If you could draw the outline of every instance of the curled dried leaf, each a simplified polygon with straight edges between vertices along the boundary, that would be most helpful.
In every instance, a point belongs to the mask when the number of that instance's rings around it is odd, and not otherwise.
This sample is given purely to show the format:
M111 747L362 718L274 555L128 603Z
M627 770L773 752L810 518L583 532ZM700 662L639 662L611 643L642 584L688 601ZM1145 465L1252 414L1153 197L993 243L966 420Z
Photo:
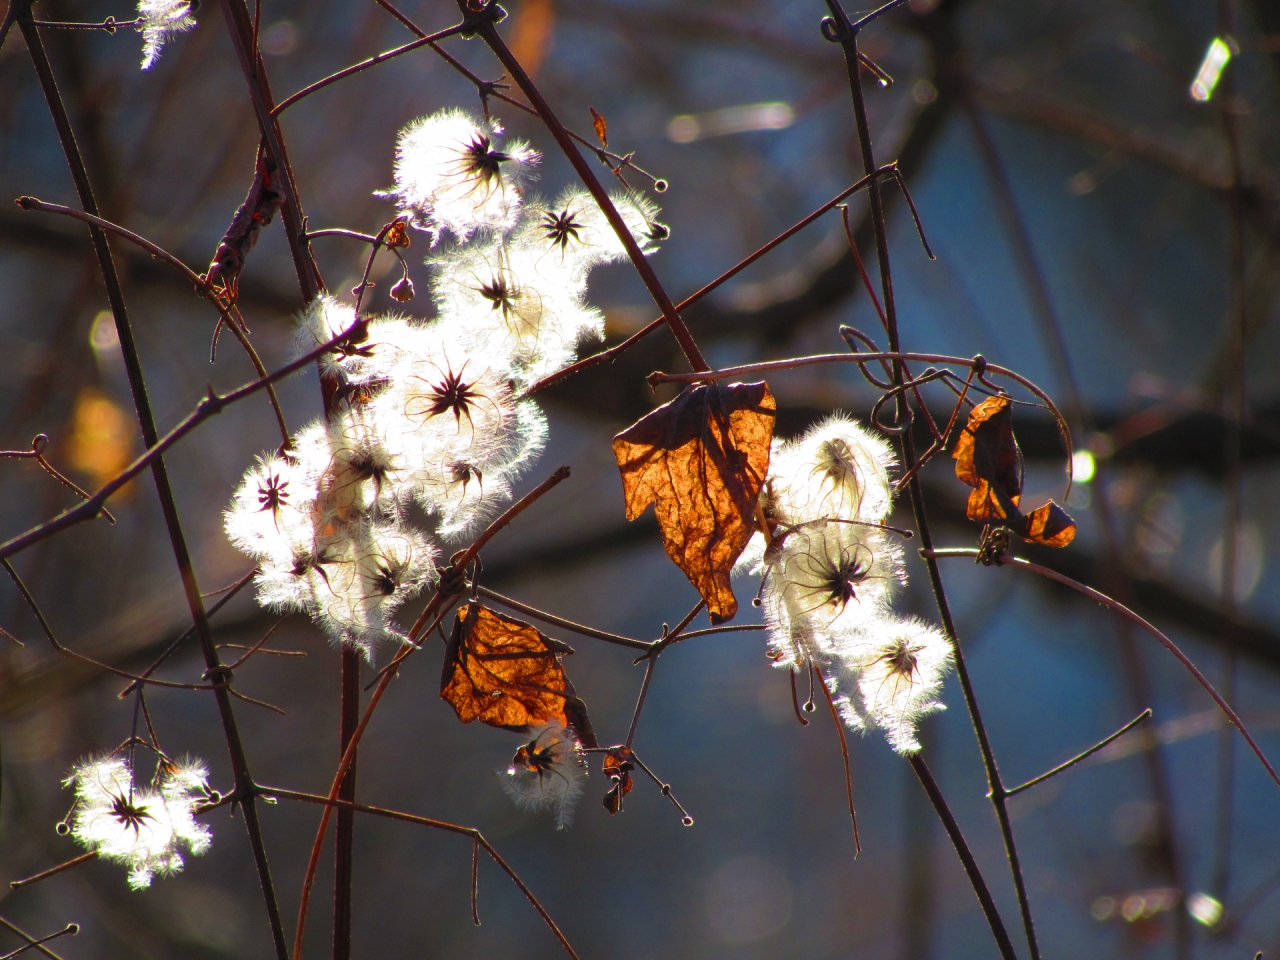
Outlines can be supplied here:
M734 617L738 605L731 588L730 571L755 530L754 511L768 469L776 406L765 382L750 384L696 386L642 418L615 438L613 445L623 482L627 518L634 521L653 502L667 553L706 600L710 621L716 625Z
M624 745L611 748L606 752L603 764L603 773L613 784L603 799L603 804L612 816L621 812L623 797L632 790L633 782L631 775L634 765L631 761L632 752L629 747Z
M258 149L254 177L245 200L238 209L218 246L206 276L208 283L223 288L232 303L238 298L238 281L248 255L256 244L262 228L270 224L283 203L284 193L278 181L276 164L261 144Z
M529 623L497 613L473 601L459 609L446 655L441 680L441 697L451 704L463 724L477 720L495 727L523 731L553 722L571 728L584 747L597 745L584 702L578 697L561 664L562 655L574 652L568 645L544 635Z
M1020 509L1024 475L1022 457L1012 427L1012 405L1009 396L997 395L986 399L972 410L953 450L957 478L973 488L969 496L966 513L970 520L1007 527L1029 542L1052 547L1065 547L1075 538L1075 524L1062 508L1051 500L1025 516Z
M408 248L411 244L411 238L407 229L407 219L401 216L391 223L387 228L384 238L384 243L391 248Z
M594 107L588 107L593 120L593 124L594 130L603 147L608 148L607 133L607 122L604 116L597 112Z

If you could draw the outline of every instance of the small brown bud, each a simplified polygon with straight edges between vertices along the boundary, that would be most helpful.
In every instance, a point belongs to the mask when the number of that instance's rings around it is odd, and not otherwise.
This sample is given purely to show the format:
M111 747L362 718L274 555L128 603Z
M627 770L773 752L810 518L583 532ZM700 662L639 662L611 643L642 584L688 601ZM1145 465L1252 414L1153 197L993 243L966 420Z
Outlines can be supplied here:
M414 285L408 276L406 275L391 288L390 293L393 298L400 302L407 302L413 299L415 295Z

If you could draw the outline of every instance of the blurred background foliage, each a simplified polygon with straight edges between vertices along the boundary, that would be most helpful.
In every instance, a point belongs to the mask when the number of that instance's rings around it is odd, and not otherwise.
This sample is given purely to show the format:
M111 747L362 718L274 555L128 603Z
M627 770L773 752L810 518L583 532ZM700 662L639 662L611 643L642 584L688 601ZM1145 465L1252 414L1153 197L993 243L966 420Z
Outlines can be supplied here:
M1238 651L1237 706L1272 756L1280 754L1280 554L1280 298L1280 7L1267 0L915 0L866 33L861 47L895 78L886 90L865 75L878 159L899 158L938 260L925 259L904 204L889 190L891 248L904 348L985 357L1029 375L1063 403L1081 451L1069 507L1081 527L1075 545L1043 561L1125 599L1171 634L1222 688ZM850 741L864 854L855 863L836 733L822 710L802 729L758 634L730 634L681 644L658 669L635 747L697 819L690 829L650 784L640 783L616 819L598 804L607 786L597 770L569 833L509 804L494 777L520 740L490 728L461 727L436 694L436 650L406 667L360 749L360 798L481 828L532 886L584 956L982 958L994 951L975 899L909 768L876 737ZM1046 957L1242 957L1280 950L1280 795L1250 756L1233 747L1208 699L1163 651L1090 602L1015 573L954 562L943 571L1004 778L1019 783L1086 747L1150 705L1155 719L1076 769L1010 802ZM589 133L589 105L607 118L610 144L671 184L658 198L673 234L653 263L675 298L684 297L854 181L860 172L842 56L820 36L818 0L512 0L503 32L567 123ZM129 893L118 867L94 863L14 894L7 885L75 854L53 829L70 800L58 784L76 758L122 741L132 718L117 681L53 655L12 587L2 586L0 624L27 644L0 642L1 912L32 932L82 924L65 957L269 957L270 941L243 829L219 810L212 851L145 893ZM134 32L44 32L104 212L202 269L249 184L258 132L217 2L144 75ZM651 519L625 524L609 437L658 402L642 376L682 364L666 333L547 395L552 440L529 483L567 462L574 476L486 551L487 584L596 627L651 639L693 605L694 592L663 554ZM20 449L47 432L53 462L93 488L141 449L113 328L84 230L10 205L0 209L0 446ZM481 866L479 929L470 925L466 841L393 822L357 822L355 952L364 956L558 957L559 947L506 879ZM83 525L23 553L17 564L64 642L123 667L138 668L184 629L182 595L149 480L138 480L111 504L118 523ZM394 211L371 192L390 184L395 131L409 119L449 105L479 106L473 85L425 48L352 77L290 108L283 125L309 224L376 232ZM837 325L879 329L835 214L828 215L686 315L713 365L841 349ZM289 620L276 645L308 656L258 658L240 672L238 687L284 708L286 716L238 703L253 772L262 782L324 792L337 757L338 655L307 622ZM166 266L116 245L161 429L192 407L210 382L221 390L253 378L251 366L227 338L209 365L215 314ZM204 590L235 581L249 566L221 534L221 511L251 457L274 444L270 409L260 396L213 419L168 456ZM263 0L261 40L276 97L413 36L373 0ZM0 194L75 203L70 177L19 35L0 48ZM948 711L927 723L925 752L952 802L1012 931L1018 916L974 738L955 681L947 681ZM281 227L271 226L248 262L241 305L268 367L290 359L298 292ZM578 650L567 666L604 742L623 736L641 676L623 651L564 635ZM828 366L772 377L780 434L791 435L834 407L865 417L877 395L853 370ZM148 698L164 747L208 758L220 787L231 779L213 705L204 695L160 690ZM291 924L317 811L281 805L261 813L287 923ZM0 523L7 538L74 501L29 460L4 462ZM1030 504L1061 493L1065 450L1043 410L1018 408ZM595 273L591 291L616 342L657 314L627 265ZM942 544L974 545L961 487L944 456L922 473ZM520 111L495 103L494 114L547 155L536 190L555 195L572 173L547 134ZM338 293L357 284L367 249L332 236L314 241L324 277ZM221 643L253 643L274 621L241 596L214 620ZM1207 104L1188 92L1211 40L1228 34L1238 51ZM1243 314L1245 409L1238 470L1231 453L1232 327ZM129 19L123 3L40 0L41 20ZM320 413L312 373L280 389L292 427ZM407 0L402 10L429 31L456 20L454 3ZM452 38L446 47L487 80L501 72L481 45ZM409 257L419 294L408 312L430 316L421 237ZM927 617L933 605L918 563L904 605ZM863 257L876 270L863 200L849 202ZM391 257L375 269L374 309L390 311ZM314 908L307 955L326 955L328 918ZM163 675L193 679L200 670L191 647ZM1234 591L1223 590L1223 553L1237 543Z

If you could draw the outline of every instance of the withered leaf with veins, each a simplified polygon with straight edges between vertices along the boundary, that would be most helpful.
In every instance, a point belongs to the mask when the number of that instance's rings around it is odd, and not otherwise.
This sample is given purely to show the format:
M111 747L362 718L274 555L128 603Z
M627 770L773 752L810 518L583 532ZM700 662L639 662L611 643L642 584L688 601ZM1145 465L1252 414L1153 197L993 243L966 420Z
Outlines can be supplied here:
M491 726L521 731L552 722L571 728L581 744L592 748L597 745L584 702L577 696L561 662L562 656L574 652L570 646L543 634L530 624L490 610L475 601L460 607L446 654L441 681L441 697L451 704L463 724L478 720Z
M637 519L652 502L667 553L706 600L710 621L716 625L734 617L738 605L731 588L730 571L755 530L754 510L768 470L776 406L766 383L695 386L642 418L615 438L613 446L623 481L627 520Z

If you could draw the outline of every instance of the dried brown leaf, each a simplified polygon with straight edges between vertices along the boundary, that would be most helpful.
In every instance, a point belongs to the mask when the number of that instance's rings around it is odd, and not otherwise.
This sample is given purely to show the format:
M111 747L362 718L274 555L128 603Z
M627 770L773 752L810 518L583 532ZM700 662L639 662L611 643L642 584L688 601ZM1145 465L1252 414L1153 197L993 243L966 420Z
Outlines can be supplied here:
M712 624L731 620L738 608L730 583L731 569L754 531L754 511L768 468L776 405L765 383L696 386L642 418L615 438L613 446L622 477L628 520L635 520L653 502L667 552L705 599Z
M451 704L463 724L478 720L491 726L521 731L553 721L571 728L584 746L596 746L585 704L577 695L562 666L561 656L574 651L568 645L546 636L529 624L491 610L474 601L460 608L446 655L441 681L441 697Z
M632 750L624 745L608 749L603 762L603 774L614 784L603 799L603 804L612 816L621 811L623 798L632 790L633 782L631 775L634 765L631 761Z
M603 115L597 112L594 107L588 107L593 119L593 124L594 130L603 147L607 148L608 144L607 139L607 122Z
M1007 526L1028 542L1054 547L1066 547L1074 538L1075 526L1070 517L1052 500L1026 516L1020 510L1023 482L1023 461L1012 426L1012 406L1009 396L1000 395L987 398L972 410L953 451L958 479L972 487L966 510L968 519Z

